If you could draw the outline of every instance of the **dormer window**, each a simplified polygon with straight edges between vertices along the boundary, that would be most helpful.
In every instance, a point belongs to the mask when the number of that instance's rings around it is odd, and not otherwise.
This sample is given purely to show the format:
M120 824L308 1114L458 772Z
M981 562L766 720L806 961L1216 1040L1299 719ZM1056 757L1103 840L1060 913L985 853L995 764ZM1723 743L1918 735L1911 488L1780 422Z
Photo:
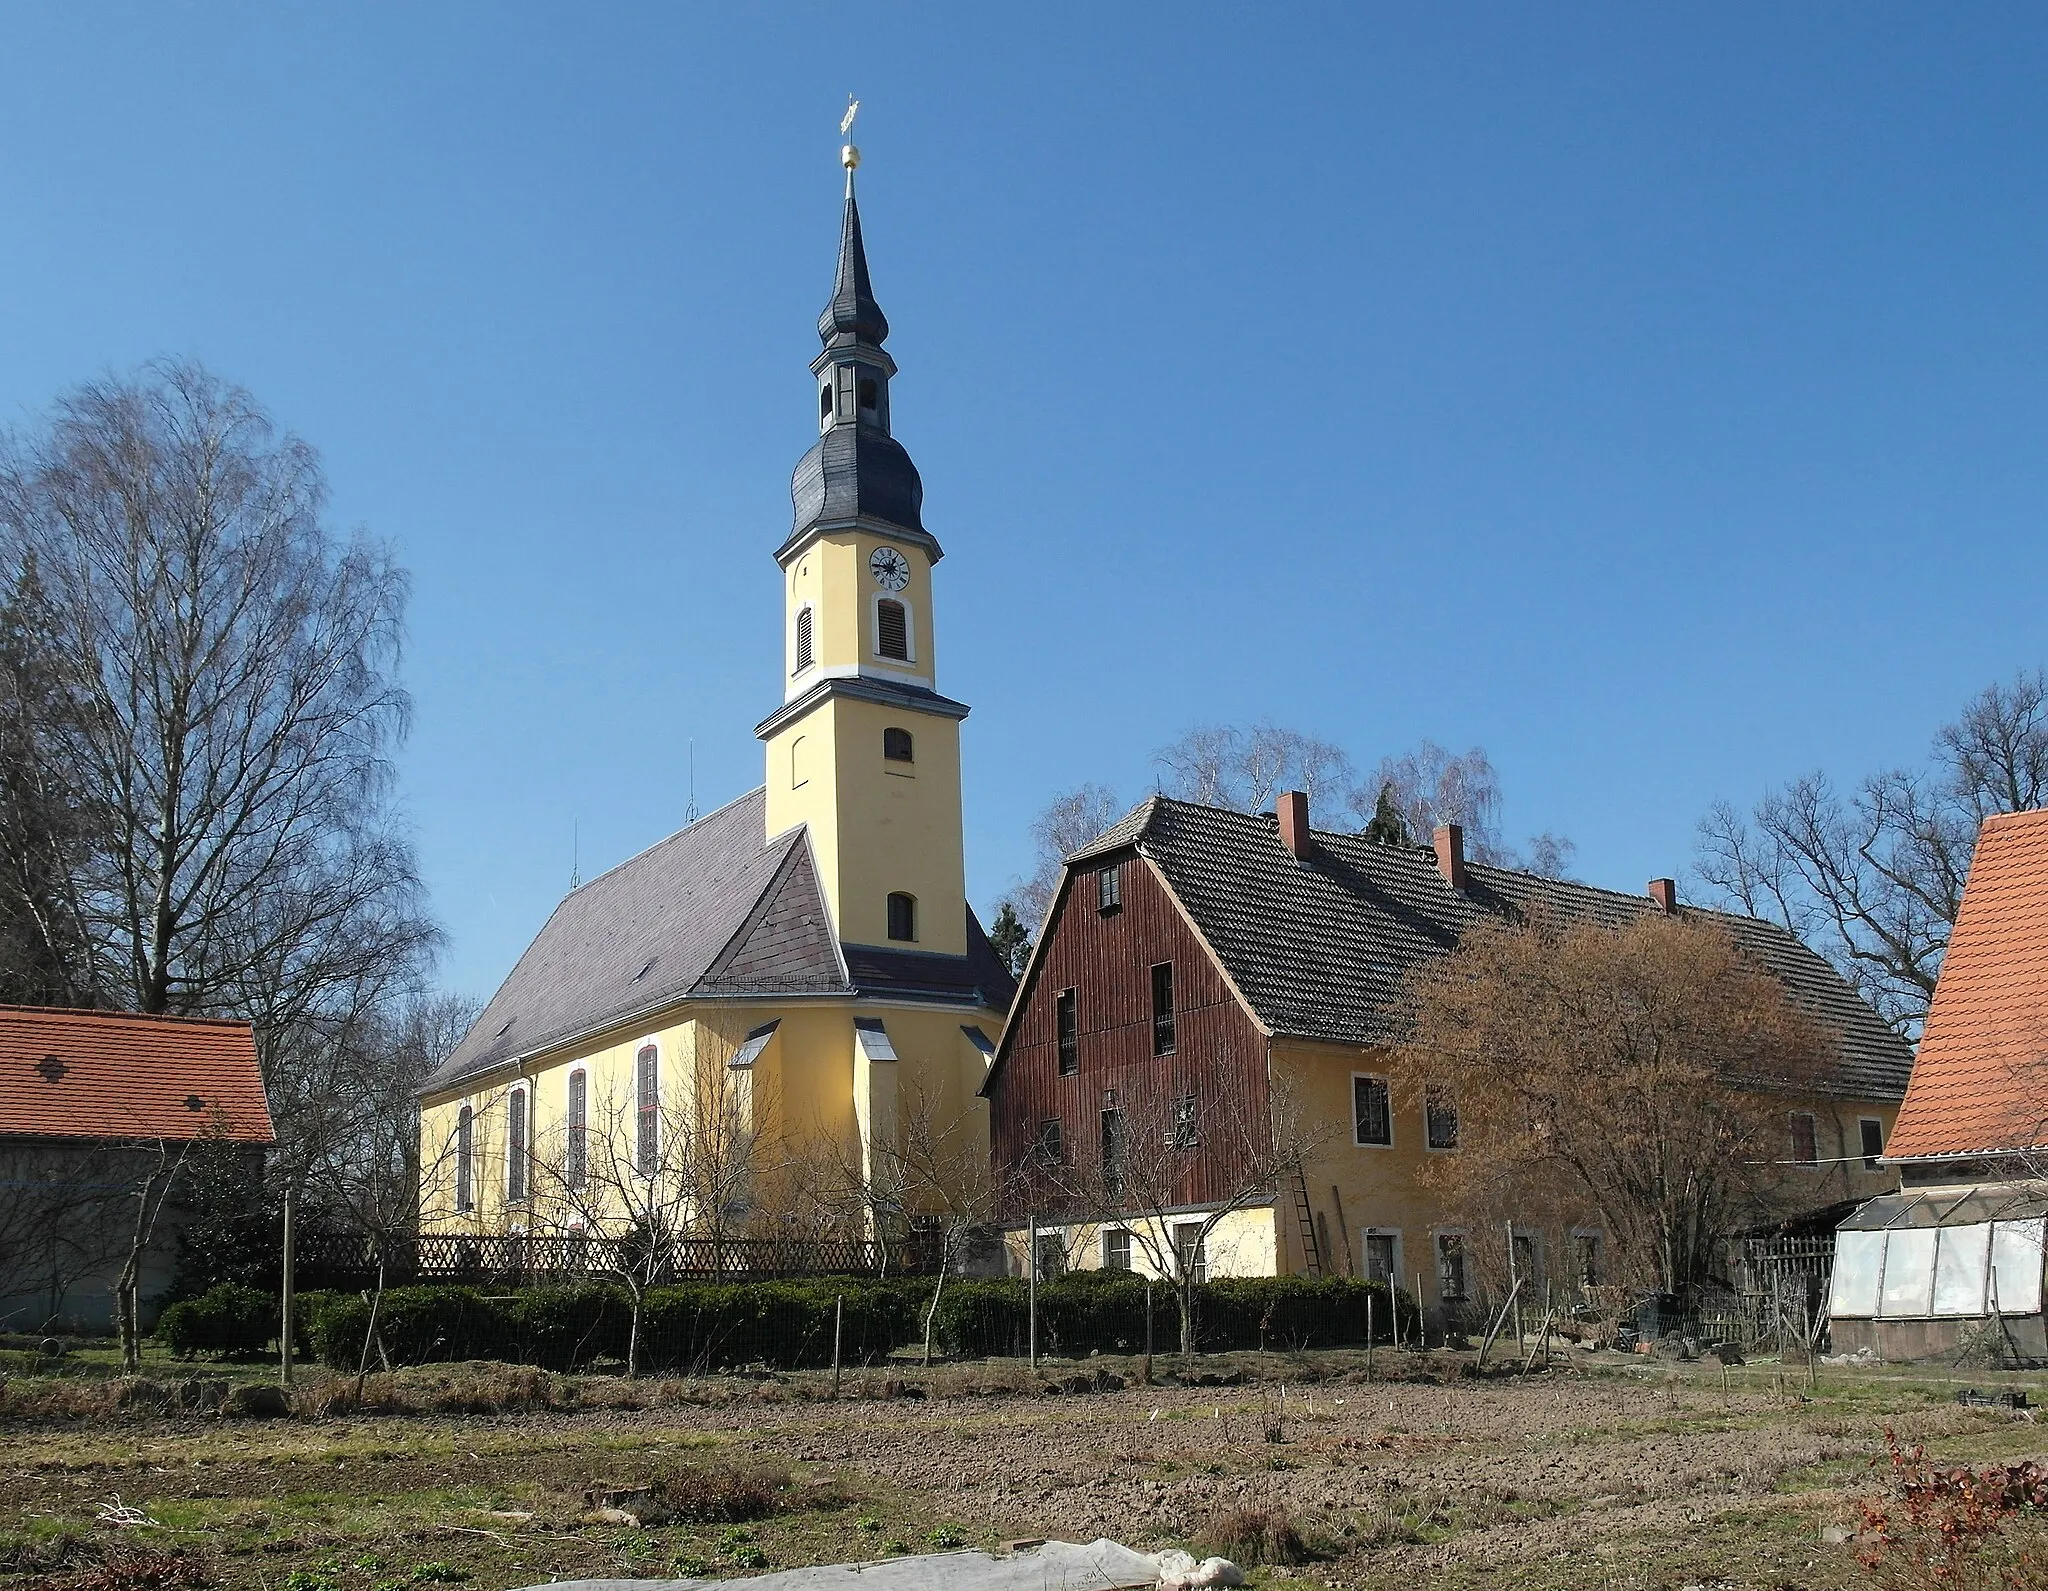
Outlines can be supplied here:
M907 609L902 602L885 598L877 603L877 652L882 657L907 661L910 655L909 648Z

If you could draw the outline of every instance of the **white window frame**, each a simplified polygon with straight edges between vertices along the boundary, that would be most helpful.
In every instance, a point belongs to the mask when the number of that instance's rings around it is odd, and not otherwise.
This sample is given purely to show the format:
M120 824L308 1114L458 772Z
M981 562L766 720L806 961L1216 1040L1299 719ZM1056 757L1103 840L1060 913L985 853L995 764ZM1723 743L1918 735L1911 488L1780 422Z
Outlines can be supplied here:
M1100 1269L1135 1273L1137 1251L1133 1243L1132 1234L1128 1226L1104 1226L1099 1234ZM1119 1266L1112 1266L1109 1257L1109 1240L1113 1237L1120 1237L1123 1241L1123 1263Z
M531 1162L533 1155L533 1090L529 1084L520 1081L507 1090L506 1145L505 1164L501 1180L504 1200L508 1204L525 1204L532 1194ZM512 1127L515 1111L515 1101L523 1140L516 1154L512 1142ZM515 1170L519 1173L519 1191L514 1191Z
M1352 1141L1354 1147L1378 1150L1392 1150L1397 1142L1392 1084L1389 1075L1354 1071L1351 1075L1352 1085L1348 1102L1352 1121L1353 1136ZM1357 1104L1357 1083L1363 1079L1379 1083L1386 1091L1387 1142L1377 1143L1362 1139Z
M646 1036L632 1045L633 1117L633 1173L642 1180L651 1180L660 1166L663 1143L663 1123L661 1117L661 1101L665 1067L665 1059L658 1037ZM644 1155L641 1137L643 1104L641 1082L641 1055L650 1048L655 1051L655 1083L652 1114L653 1150L652 1155Z
M907 592L876 590L870 595L870 653L877 664L885 668L896 665L913 670L919 663L917 611ZM879 607L884 600L897 602L904 609L906 657L898 658L883 653L880 644Z
M808 598L797 604L792 612L790 638L791 678L797 678L818 668L820 651L817 615L814 602ZM807 661L800 658L798 645L799 615L809 614L811 619L810 629L811 655Z
M790 786L792 790L801 788L809 782L808 774L802 772L802 749L805 744L807 737L801 733L792 738L789 749L790 765Z

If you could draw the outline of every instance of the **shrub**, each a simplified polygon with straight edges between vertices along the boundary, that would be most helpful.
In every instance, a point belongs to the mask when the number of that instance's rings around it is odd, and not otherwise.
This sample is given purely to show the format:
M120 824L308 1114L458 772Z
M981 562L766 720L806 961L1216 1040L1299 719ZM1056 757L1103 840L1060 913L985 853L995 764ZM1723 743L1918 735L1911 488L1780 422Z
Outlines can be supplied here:
M170 1305L159 1315L155 1337L180 1358L192 1358L196 1353L237 1354L260 1354L276 1335L278 1324L278 1301L258 1288L223 1282L199 1297Z
M393 1365L482 1359L511 1360L517 1348L516 1331L509 1306L467 1287L420 1286L386 1290L378 1311L378 1334ZM371 1303L365 1296L332 1295L313 1321L314 1348L322 1362L339 1369L356 1368L370 1321Z
M842 1298L841 1355L844 1363L857 1364L880 1358L915 1334L917 1317L906 1288L819 1280L687 1285L651 1290L644 1318L643 1360L647 1365L693 1370L761 1363L780 1368L818 1367L831 1363L835 1297Z
M1386 1285L1349 1278L1284 1277L1222 1278L1199 1288L1197 1311L1200 1347L1211 1350L1260 1348L1306 1349L1365 1343L1367 1298L1374 1300L1374 1334L1380 1342L1392 1339L1392 1314ZM1406 1319L1413 1319L1414 1307L1407 1295L1395 1290L1392 1300Z
M515 1296L506 1307L518 1362L566 1372L601 1358L624 1358L630 1326L630 1299L622 1289L598 1285L530 1289Z
M1311 1561L1312 1555L1284 1505L1248 1505L1222 1512L1211 1519L1198 1538L1210 1551L1242 1565L1298 1566Z
M1868 1544L1858 1558L1874 1585L1896 1591L1936 1588L1940 1591L2037 1591L2048 1584L2048 1544L2042 1540L2040 1520L2048 1508L2048 1469L2029 1460L1976 1472L1963 1467L1938 1469L1928 1464L1922 1447L1902 1448L1890 1426L1884 1431L1892 1470L1894 1498L1860 1504Z
M789 1470L764 1465L731 1469L691 1466L683 1466L657 1479L653 1490L677 1521L694 1524L747 1524L767 1518L784 1509L793 1484Z

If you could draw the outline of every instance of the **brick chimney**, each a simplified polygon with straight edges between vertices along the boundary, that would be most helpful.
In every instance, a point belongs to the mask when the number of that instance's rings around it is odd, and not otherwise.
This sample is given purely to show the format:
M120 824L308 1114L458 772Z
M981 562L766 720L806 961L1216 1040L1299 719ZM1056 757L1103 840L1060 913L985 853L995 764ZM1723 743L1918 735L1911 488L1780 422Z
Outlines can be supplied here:
M1309 825L1308 796L1299 790L1281 793L1277 802L1277 814L1280 839L1285 848L1297 858L1306 858L1315 847Z
M1650 897L1665 915L1675 915L1678 907L1676 895L1675 881L1670 878L1659 878L1649 881L1647 891Z
M1454 823L1437 826L1434 832L1434 845L1438 868L1452 889L1463 891L1467 882L1462 826Z

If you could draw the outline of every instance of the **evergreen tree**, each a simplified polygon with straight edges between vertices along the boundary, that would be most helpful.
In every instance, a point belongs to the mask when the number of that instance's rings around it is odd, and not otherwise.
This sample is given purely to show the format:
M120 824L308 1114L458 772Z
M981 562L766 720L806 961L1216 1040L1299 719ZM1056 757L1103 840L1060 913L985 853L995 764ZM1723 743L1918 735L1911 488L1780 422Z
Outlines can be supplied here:
M1396 802L1393 782L1385 779L1381 786L1372 817L1362 832L1364 838L1380 843L1391 844L1406 844L1412 842L1408 827Z
M1014 976L1022 974L1033 946L1032 938L1010 899L1001 902L989 936L992 947Z

